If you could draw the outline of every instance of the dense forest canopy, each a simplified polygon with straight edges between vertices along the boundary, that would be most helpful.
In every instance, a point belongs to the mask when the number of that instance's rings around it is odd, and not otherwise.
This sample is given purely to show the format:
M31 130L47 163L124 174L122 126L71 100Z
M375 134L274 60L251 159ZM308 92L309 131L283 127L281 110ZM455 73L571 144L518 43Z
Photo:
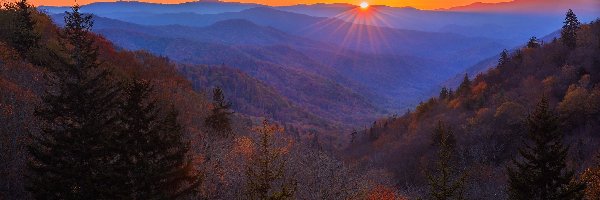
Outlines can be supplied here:
M4 5L0 11L0 65L1 109L0 119L2 123L1 154L0 183L2 198L12 199L49 198L56 199L123 198L128 199L203 198L216 199L259 198L300 198L305 199L341 197L360 198L394 190L386 175L370 168L359 172L358 168L338 160L329 152L317 148L318 144L306 138L317 138L316 134L309 136L297 135L294 126L287 126L283 129L266 121L261 125L262 120L231 112L227 97L220 89L215 89L213 95L194 91L192 83L179 73L177 64L164 57L155 56L143 51L128 51L118 50L101 36L88 31L93 27L93 16L78 12L77 6L66 14L64 29L54 25L48 16L38 12L24 1ZM262 171L252 172L253 169L264 169L262 162L270 162L273 154L277 154L276 177L262 179ZM277 192L283 186L287 192L283 196ZM288 181L287 185L278 184L280 179ZM35 45L22 45L25 40Z
M442 88L439 94L402 115L376 120L369 128L348 132L348 128L321 118L334 115L316 116L291 105L290 100L278 95L274 89L236 70L221 66L183 64L143 51L129 51L116 47L101 35L93 33L94 16L82 12L75 6L65 13L63 27L56 26L47 14L38 11L24 0L3 4L0 10L0 178L0 199L598 199L600 195L600 134L600 21L581 23L574 12L568 11L559 37L546 44L533 36L522 48L501 52L497 66L471 79L466 73L458 88ZM237 79L222 83L208 92L197 89L224 72ZM259 105L234 105L224 89L246 86L250 89L240 92L233 101ZM271 116L257 117L261 109L276 110ZM282 123L271 120L276 116L291 123ZM343 98L361 97L340 93ZM250 92L262 95L246 98ZM358 100L351 105L365 105Z
M575 174L566 182L578 180L579 174L597 166L599 145L600 113L598 107L600 100L600 23L596 21L589 24L580 24L574 14L569 10L566 18L562 37L545 44L533 39L524 47L511 52L503 51L496 67L482 74L478 74L472 81L466 74L458 89L442 88L438 97L434 97L422 103L402 116L378 120L368 129L358 133L354 143L350 145L345 153L347 158L387 169L394 174L397 186L404 189L405 193L420 196L428 190L427 173L422 173L423 169L435 168L436 149L431 142L439 140L432 136L438 122L446 124L452 131L455 142L453 153L456 168L462 173L467 173L465 196L469 198L479 199L498 198L517 198L507 192L509 179L516 175L507 176L507 167L515 165L511 160L515 159L519 164L533 155L522 148L537 148L534 144L539 136L533 136L530 117L535 116L536 108L543 98L551 118L558 118L541 126L538 134L552 134L548 139L563 144L556 150L550 151L549 158L561 157L564 167L574 170ZM558 176L568 171L559 171L557 175L542 174L539 176ZM595 199L596 195L589 194L586 198ZM541 199L554 199L554 197L546 197ZM522 184L533 186L531 182ZM535 173L530 170L522 173ZM587 193L594 191L589 187Z

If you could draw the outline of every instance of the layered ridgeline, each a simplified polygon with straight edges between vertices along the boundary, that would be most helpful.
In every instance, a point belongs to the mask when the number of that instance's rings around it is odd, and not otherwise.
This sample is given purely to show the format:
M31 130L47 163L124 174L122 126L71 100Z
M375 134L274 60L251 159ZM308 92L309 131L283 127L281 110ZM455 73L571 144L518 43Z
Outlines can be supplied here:
M93 31L101 34L121 48L132 50L146 50L154 54L168 57L190 69L195 65L206 65L237 69L246 76L269 87L284 100L296 109L274 109L257 106L237 111L247 114L291 113L290 116L301 116L303 112L316 116L314 123L358 128L381 116L399 113L430 97L433 90L437 90L440 84L484 60L496 55L503 49L510 49L532 36L543 36L556 30L559 26L562 13L494 13L431 11L381 6L373 6L364 11L346 4L323 4L276 7L252 4L201 1L181 4L158 4L138 2L118 2L96 3L83 6L81 11L96 14L96 23ZM226 88L226 93L239 94L245 88L234 88L217 79L195 87L200 91L209 91L214 85ZM69 8L55 7L43 7L39 9L50 13L57 24L62 24L62 12ZM291 123L306 123L306 120L274 114L276 119ZM582 21L589 21L592 12L587 9L579 15ZM243 97L232 96L233 106L244 104ZM224 74L223 79L232 79ZM257 95L251 99L262 99ZM186 74L188 78L194 75Z
M134 50L146 50L155 54L167 56L174 61L189 65L185 68L191 68L197 64L239 69L243 73L255 80L248 83L261 82L275 89L279 95L287 99L295 106L316 115L325 116L326 120L335 124L346 124L356 121L370 121L386 107L391 106L389 97L382 97L381 92L375 93L370 91L374 86L368 87L355 79L351 79L345 74L359 74L351 69L345 69L340 66L335 68L309 57L299 49L322 49L327 52L320 55L330 55L335 53L331 46L284 33L272 28L259 26L244 20L231 20L220 22L208 27L201 28L177 26L162 26L158 27L138 25L105 18L97 17L96 26L94 31L100 33L122 48ZM210 82L199 86L198 90L208 90L215 85L227 88L226 92L235 95L239 94L233 91L227 91L230 87L227 82L221 81L221 83ZM229 74L223 74L222 79L230 79ZM231 102L235 105L241 105L245 102ZM263 114L269 114L271 110L262 110ZM424 77L423 74L414 74L414 77ZM56 21L60 21L60 16L53 16ZM292 120L302 120L302 118L288 118ZM415 64L405 66L415 68ZM237 91L245 88L236 88ZM233 100L239 99L236 95ZM259 94L247 93L253 95Z
M353 142L346 150L346 158L366 164L385 168L392 172L398 186L412 197L438 198L463 196L471 199L493 199L510 197L516 199L552 199L559 195L580 195L581 185L568 183L586 183L591 180L597 181L589 184L586 193L588 199L597 198L598 153L600 145L600 53L600 21L579 25L574 16L570 13L559 38L547 43L532 38L525 47L509 52L502 53L496 67L471 79L466 75L458 88L443 88L437 97L432 98L401 116L376 120L370 128L348 134Z
M176 65L169 59L141 51L130 51L118 49L102 36L91 32L94 17L80 13L76 7L66 15L64 29L54 25L48 15L38 12L24 1L2 5L0 9L0 175L0 199L179 199L183 198L206 199L275 199L279 198L318 199L344 198L349 199L396 195L388 175L377 170L349 165L322 150L334 146L337 140L315 132L334 126L296 107L271 87L246 75L239 70L226 67ZM205 92L197 92L194 88L206 85L220 86L223 80L233 85L222 85L230 93L211 88ZM263 119L272 117L301 120L298 124L286 123L280 126ZM266 110L273 114L262 118L237 112L238 108L259 116ZM320 141L331 141L325 146L320 145ZM242 102L233 107L229 101ZM308 128L312 128L311 135L304 134ZM179 71L188 72L185 78Z
M246 19L260 25L269 26L285 31L299 30L326 18L334 18L348 22L384 27L432 32L445 32L456 33L468 36L477 36L500 39L504 40L508 46L518 45L523 40L533 35L540 36L550 32L560 25L559 21L565 10L571 8L576 12L582 21L589 21L595 18L597 14L598 2L591 0L554 0L550 1L536 0L518 0L504 3L491 3L480 6L476 4L463 8L459 7L439 10L421 10L409 7L395 7L371 5L367 15L361 12L356 5L346 4L327 4L321 3L306 5L298 5L271 7L256 4L225 2L210 2L202 1L179 4L158 4L139 2L103 2L90 4L82 8L84 12L94 13L100 16L141 24L152 25L163 25L176 24L190 26L207 26L222 20L235 19ZM42 10L46 10L50 13L63 13L69 7L41 7ZM275 10L286 12L275 12Z
M297 107L317 116L324 116L326 121L344 126L366 125L378 116L392 114L414 106L420 100L428 98L432 89L468 66L475 64L482 59L495 55L503 49L512 46L504 44L503 39L495 39L440 32L425 32L371 25L334 18L324 18L284 11L278 7L258 6L237 11L208 13L201 10L181 11L177 9L203 4L203 2L178 5L162 5L134 2L119 2L115 3L100 3L83 6L82 10L98 16L94 31L102 34L121 48L133 50L143 49L159 55L166 56L180 63L224 66L230 68L235 68L273 88ZM60 8L44 7L50 13L58 13L52 17L60 24ZM159 12L147 7L162 7L164 11ZM99 9L107 6L113 6L119 9ZM221 6L230 6L230 3L220 2ZM421 27L429 27L430 23L422 23ZM126 10L139 4L139 8ZM201 90L210 89L202 86Z

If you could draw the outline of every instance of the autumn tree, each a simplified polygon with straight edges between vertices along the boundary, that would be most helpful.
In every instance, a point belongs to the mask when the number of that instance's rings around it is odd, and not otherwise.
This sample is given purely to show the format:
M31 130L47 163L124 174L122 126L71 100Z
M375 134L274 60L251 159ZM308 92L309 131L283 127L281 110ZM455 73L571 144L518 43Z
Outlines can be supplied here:
M562 23L564 24L561 31L561 38L564 45L570 48L575 48L577 44L577 32L580 28L581 24L578 19L574 12L570 9L569 9L566 14L565 21Z
M586 187L584 193L584 199L595 200L600 200L600 163L597 163L596 166L586 169L582 174L580 180L582 183L586 185Z
M246 186L246 191L247 199L258 199L262 200L267 199L277 200L282 199L293 199L296 187L295 180L286 176L287 159L285 147L277 144L277 134L283 131L278 125L272 124L264 120L261 127L255 128L254 131L258 134L258 138L254 141L255 149L248 164L246 174L247 181Z
M398 199L403 200L407 198L398 197L395 193L391 188L383 187L385 186L377 185L373 190L368 193L365 199L368 200L396 200Z
M26 1L28 0L20 0L14 3L8 3L4 5L13 15L13 24L12 31L9 36L9 41L11 46L17 50L21 56L26 57L30 50L39 46L40 35L35 31L35 22L32 15L35 10L35 8Z
M600 109L598 106L600 101L598 97L600 93L600 87L596 87L592 89L588 89L584 86L572 84L568 88L564 97L562 101L558 104L557 109L558 113L560 113L560 122L565 128L580 127L593 122L594 117L593 117L595 113L599 113Z
M205 120L205 125L209 128L213 135L219 137L223 138L231 136L232 132L230 117L234 113L230 111L231 104L225 101L224 95L222 89L218 87L213 89L213 101L212 106L211 113Z
M115 189L114 193L115 197L127 199L172 199L187 192L198 183L197 176L193 174L191 164L186 158L189 145L183 141L183 134L182 129L177 120L178 113L173 109L161 109L151 96L152 88L147 81L134 79L130 82L124 92L124 101L121 106L119 131L115 136L111 144L117 156L113 162L114 172L112 185Z
M545 96L537 105L534 111L529 115L527 120L528 132L526 136L527 141L519 151L519 158L513 160L513 166L507 168L509 180L509 197L512 199L544 200L559 199L581 199L583 194L584 185L573 182L573 171L567 169L565 160L569 149L562 144L563 134L558 127L557 118L550 109L548 101Z
M66 12L65 21L64 36L67 43L64 47L71 57L63 59L63 65L49 69L51 73L48 78L49 89L43 97L43 105L35 112L41 122L42 132L38 134L32 134L31 143L28 149L32 157L29 165L31 173L28 177L28 188L35 199L87 199L110 198L113 187L110 183L111 173L111 163L115 158L107 144L112 142L111 136L118 130L117 126L120 89L112 83L109 77L110 71L101 67L98 61L98 51L94 43L94 38L88 33L92 26L91 16L86 16L79 13L79 6L74 6L71 12Z
M466 177L465 175L458 172L456 165L456 154L455 147L456 143L452 129L440 121L436 127L433 136L433 144L437 149L435 168L431 171L427 173L427 178L430 190L429 195L431 199L441 200L458 199L464 199L464 189Z

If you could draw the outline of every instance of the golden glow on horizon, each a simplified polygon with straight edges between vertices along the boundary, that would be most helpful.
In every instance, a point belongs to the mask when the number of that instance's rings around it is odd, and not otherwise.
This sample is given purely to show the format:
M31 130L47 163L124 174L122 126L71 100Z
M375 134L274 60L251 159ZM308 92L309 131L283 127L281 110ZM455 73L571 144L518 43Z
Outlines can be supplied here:
M363 9L367 9L369 6L370 5L366 2L362 2L359 6Z
M451 0L453 1L445 0L370 0L369 5L383 5L397 7L406 7L406 6L429 10L434 9L448 8L452 7L468 5L477 2L489 3L506 2L512 0ZM347 3L356 5L356 0L223 0L221 1L230 2L255 3L273 6L283 6L301 4L310 4L325 3L329 4L334 3ZM38 6L42 5L53 6L69 6L74 4L76 0L28 0L34 5ZM138 0L145 2L157 3L174 4L188 2L193 0ZM78 4L83 5L95 2L113 2L117 0L77 0ZM0 0L1 2L16 1L14 0Z

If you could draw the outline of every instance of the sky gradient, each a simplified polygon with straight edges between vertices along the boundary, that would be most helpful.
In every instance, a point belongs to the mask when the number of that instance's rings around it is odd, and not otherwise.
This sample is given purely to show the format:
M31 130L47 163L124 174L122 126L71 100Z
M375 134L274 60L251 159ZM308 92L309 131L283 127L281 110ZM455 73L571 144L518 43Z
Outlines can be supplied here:
M403 7L408 6L420 9L432 9L447 8L466 5L476 2L483 2L490 3L511 1L509 0L363 0L372 5L384 5L398 7ZM347 3L355 5L358 5L363 1L359 0L225 0L223 1L233 2L256 3L274 6L302 4L329 3ZM53 6L64 6L73 5L75 0L29 0L36 6L44 5ZM173 4L185 2L189 2L191 0L141 0L145 2L164 3ZM80 5L83 5L95 2L110 2L115 0L76 0ZM0 0L1 1L8 1L6 0Z

